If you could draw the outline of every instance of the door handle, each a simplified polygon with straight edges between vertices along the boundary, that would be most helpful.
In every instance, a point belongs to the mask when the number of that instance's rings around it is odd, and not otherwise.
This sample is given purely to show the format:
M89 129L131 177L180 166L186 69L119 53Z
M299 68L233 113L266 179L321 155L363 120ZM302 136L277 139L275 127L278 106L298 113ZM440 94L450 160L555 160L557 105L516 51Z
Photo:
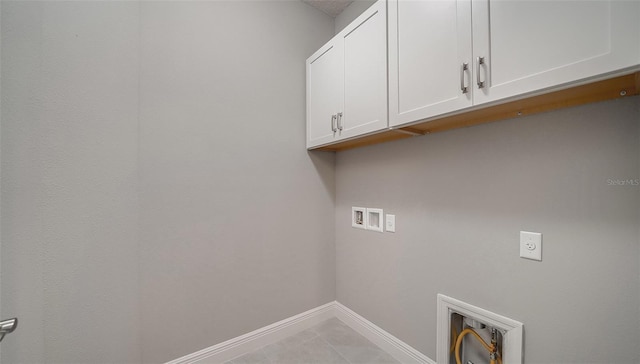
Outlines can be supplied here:
M337 126L338 130L342 131L343 130L342 119L343 113L341 112L340 111L337 115Z
M0 340L1 342L5 335L10 333L14 331L17 327L18 323L18 319L16 318L0 321Z

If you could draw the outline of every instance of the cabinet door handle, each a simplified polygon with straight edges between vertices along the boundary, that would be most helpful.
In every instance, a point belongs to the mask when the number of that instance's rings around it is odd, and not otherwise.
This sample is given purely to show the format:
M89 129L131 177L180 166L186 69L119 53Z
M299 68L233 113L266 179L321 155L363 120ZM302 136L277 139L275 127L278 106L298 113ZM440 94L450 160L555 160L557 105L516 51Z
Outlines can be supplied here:
M485 82L483 81L481 81L480 74L480 66L485 64L485 58L483 57L477 57L477 74L476 72L477 78L477 84L479 89L484 88L485 84Z
M337 119L337 115L333 114L331 118L331 128L334 133L337 131L336 121Z
M462 64L460 74L460 86L462 93L462 94L466 94L468 92L468 88L465 84L465 71L469 70L468 69L468 62L467 64L466 62Z
M338 130L342 131L343 130L342 119L343 113L341 112L340 111L337 115L337 126Z

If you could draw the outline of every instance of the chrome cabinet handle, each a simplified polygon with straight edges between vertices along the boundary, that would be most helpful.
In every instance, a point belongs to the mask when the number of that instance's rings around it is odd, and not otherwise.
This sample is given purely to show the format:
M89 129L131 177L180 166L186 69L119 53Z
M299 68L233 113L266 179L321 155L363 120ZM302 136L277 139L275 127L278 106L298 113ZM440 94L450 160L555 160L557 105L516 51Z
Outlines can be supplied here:
M336 121L337 119L337 115L333 114L331 118L331 128L334 133L337 131Z
M343 113L341 112L340 111L337 115L337 126L338 130L342 131L343 130L342 119Z
M477 74L476 72L477 78L477 82L478 88L484 88L485 84L485 82L480 80L480 66L485 64L485 58L483 57L477 57Z
M464 74L468 69L468 62L467 64L466 62L462 64L460 74L460 86L462 93L462 94L466 94L468 92L468 88L469 87L465 86L465 79Z

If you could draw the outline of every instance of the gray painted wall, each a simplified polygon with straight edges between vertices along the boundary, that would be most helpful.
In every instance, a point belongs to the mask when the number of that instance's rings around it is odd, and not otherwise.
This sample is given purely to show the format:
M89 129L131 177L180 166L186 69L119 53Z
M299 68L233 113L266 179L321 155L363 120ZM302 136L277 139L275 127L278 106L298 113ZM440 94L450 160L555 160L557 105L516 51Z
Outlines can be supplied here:
M21 328L2 343L2 361L8 363L162 362L184 355L320 305L335 299L334 208L334 160L331 154L308 154L304 147L304 59L333 35L333 19L299 2L2 2L2 110L1 161L2 317L19 316Z
M525 323L525 354L527 363L640 363L637 338L640 333L640 289L639 250L640 186L611 186L607 179L640 179L640 99L634 97L388 143L339 153L336 160L336 208L337 300L429 356L436 359L436 296L439 292ZM378 207L396 215L397 233L377 233L350 228L350 206ZM543 262L537 262L518 258L519 230L543 232Z
M140 362L137 239L137 183L138 41L137 34L138 4L131 2L6 2L2 1L2 158L0 167L2 171L2 317L20 317L19 329L2 342L3 363Z
M174 358L229 339L326 303L335 299L334 200L334 156L326 153L308 154L305 150L305 59L330 38L333 30L332 19L302 2L212 2L165 2L142 4L141 61L140 143L141 255L141 292L143 347L145 361L156 362Z

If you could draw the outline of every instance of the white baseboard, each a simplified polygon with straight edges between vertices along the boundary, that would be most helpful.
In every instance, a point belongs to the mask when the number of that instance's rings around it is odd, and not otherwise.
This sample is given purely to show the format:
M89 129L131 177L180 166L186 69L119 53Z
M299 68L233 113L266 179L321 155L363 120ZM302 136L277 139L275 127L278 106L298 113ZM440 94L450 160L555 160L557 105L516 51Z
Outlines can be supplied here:
M436 363L418 351L338 302L334 301L248 333L171 361L165 364L223 363L245 353L250 352L305 330L335 316L356 331L380 347L402 363L432 364Z
M336 317L360 334L393 356L394 358L402 363L436 364L437 363L426 356L394 336L366 319L340 303L335 302L335 307Z
M335 302L331 302L326 304L248 333L171 361L166 364L220 363L223 363L245 353L253 351L305 330L315 325L335 316L334 311Z

